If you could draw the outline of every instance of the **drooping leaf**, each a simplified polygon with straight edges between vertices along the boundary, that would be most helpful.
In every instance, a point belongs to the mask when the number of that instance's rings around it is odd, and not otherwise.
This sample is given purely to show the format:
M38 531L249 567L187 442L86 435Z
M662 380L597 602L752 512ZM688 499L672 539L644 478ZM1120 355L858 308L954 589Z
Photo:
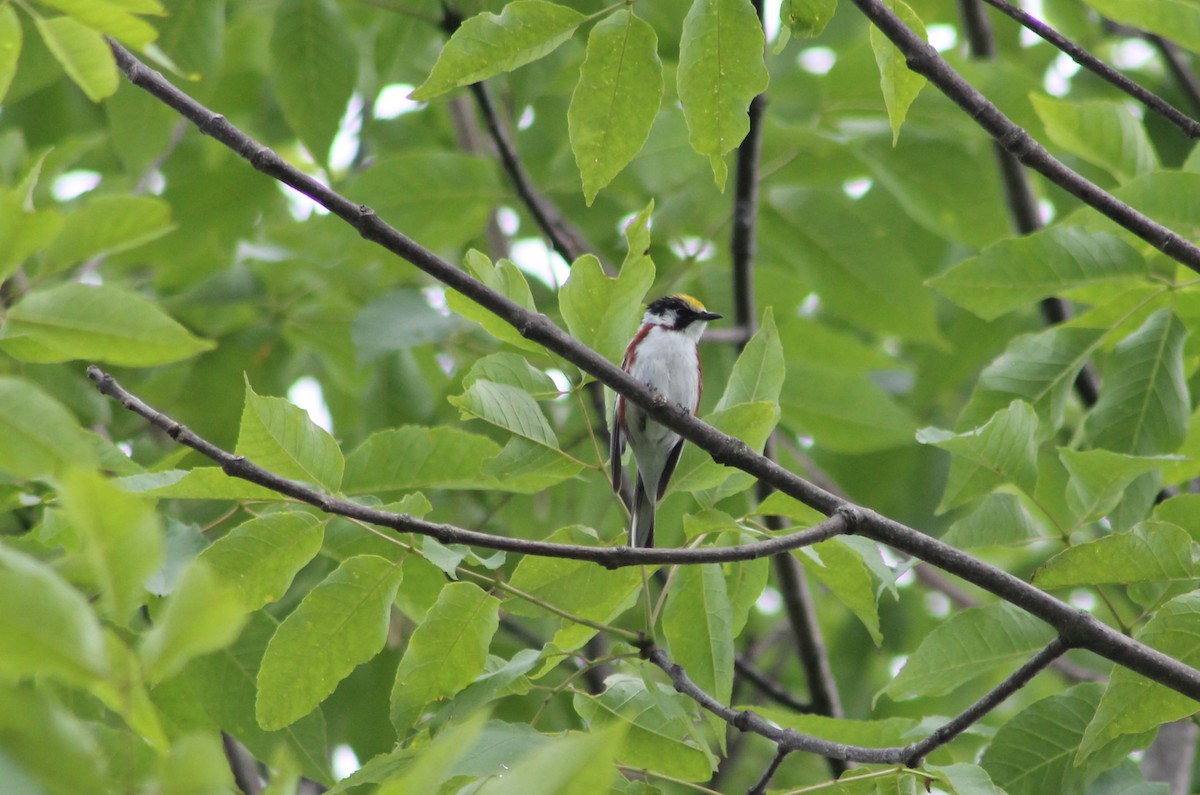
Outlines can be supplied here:
M1057 225L1030 235L1006 239L985 249L977 256L964 260L928 282L959 305L987 320L993 320L1012 310L1030 306L1040 299L1074 288L1144 274L1146 265L1142 255L1130 245L1111 233L1091 231L1078 227Z
M986 496L976 509L966 516L956 521L941 539L947 543L960 548L1017 545L1040 536L1044 531L1017 495L998 492Z
M358 51L339 6L329 0L284 0L276 9L270 44L270 78L285 118L318 163L327 163L332 143L355 86L357 77Z
M19 19L13 5L5 5L0 10L0 102L2 102L15 75L23 44L23 35ZM0 275L3 275L3 267L0 265Z
M590 207L599 191L611 182L642 148L661 104L663 92L662 65L657 54L657 37L653 28L627 8L611 15L596 25L589 34L586 58L580 69L580 77L568 110L568 126L572 149L581 175L585 200Z
M569 38L586 17L573 9L541 0L517 0L507 4L500 15L485 12L466 20L454 33L443 49L427 79L410 95L413 100L426 101L454 88L481 81L500 73L511 71L543 57L553 51Z
M386 641L391 605L400 582L400 570L391 561L372 555L360 555L346 560L307 595L279 627L266 649L258 675L257 717L260 727L269 730L280 729L293 723L312 711L359 665L377 654Z
M1034 583L1043 588L1090 586L1111 583L1168 583L1189 582L1200 578L1200 548L1182 528L1166 522L1146 521L1126 532L1116 533L1070 547L1054 556L1035 574Z
M172 229L171 208L162 198L130 195L112 195L95 198L79 209L65 216L61 232L46 252L45 259L50 269L58 269L90 259L131 249L162 236Z
M75 84L94 102L98 102L114 93L118 86L118 71L111 51L100 32L70 17L43 18L39 16L34 18L35 25L47 48Z
M1174 452L1185 439L1191 405L1184 373L1183 356L1187 330L1179 319L1169 310L1163 309L1152 314L1137 331L1118 344L1105 370L1099 401L1085 422L1084 429L1093 444L1116 452L1138 455L1158 455Z
M882 691L894 699L902 699L945 694L978 677L1001 671L1007 673L1019 666L1053 639L1055 631L1038 619L1008 603L1000 603L981 608L973 608L956 613L929 633L909 657L903 669Z
M165 11L161 4L152 0L135 4L118 0L45 0L45 4L64 12L79 22L124 42L130 46L143 49L158 37L153 26L134 14L164 15Z
M615 363L621 363L625 348L636 329L642 313L642 301L653 283L655 275L654 265L647 256L628 260L616 278L605 275L596 257L586 256L579 259L572 267L570 276L559 292L559 306L569 331L580 341Z
M247 379L245 399L236 451L256 464L281 476L314 484L332 492L340 488L345 462L337 443L327 431L313 423L306 412L283 398L258 396Z
M1029 95L1034 108L1045 127L1048 135L1055 144L1091 163L1104 169L1122 182L1158 169L1159 159L1141 121L1133 115L1128 106L1114 101L1096 101L1075 102L1050 98L1036 93Z
M0 347L22 361L45 363L84 359L131 367L145 367L179 361L213 348L212 343L198 338L163 312L158 305L137 294L107 285L91 286L70 282L30 293L9 311L0 338Z
M662 616L663 630L673 661L683 666L696 684L723 704L729 703L732 691L735 652L732 625L733 616L725 579L719 565L684 566L677 572L672 582ZM720 726L710 718L708 722L715 727Z
M537 312L528 283L520 270L510 260L502 259L493 265L490 259L476 250L470 250L465 257L465 265L473 276L529 311ZM540 346L526 339L511 325L488 310L455 291L451 290L446 293L447 304L452 311L479 324L492 336L521 349L541 354L542 350Z
M365 441L346 460L344 488L347 493L356 494L424 488L491 488L494 480L481 472L482 464L500 454L501 448L490 439L452 427L426 428L408 426L376 432Z
M879 620L877 583L860 552L842 539L835 538L797 551L796 556L812 576L828 588L862 623L877 645L881 644L883 639Z
M808 38L819 36L833 16L837 6L837 0L783 0L780 7L780 28L779 37L773 52L781 53L791 37Z
M1070 476L1067 493L1067 505L1075 514L1077 526L1093 521L1114 509L1120 501L1130 483L1145 473L1158 470L1164 463L1163 458L1149 458L1124 455L1100 449L1087 451L1079 451L1060 448L1059 457Z
M766 307L759 328L746 344L735 363L724 391L714 410L719 411L742 403L765 402L778 402L784 381L785 371L784 353L776 326L772 307Z
M741 403L741 404L706 415L705 421L722 431L743 441L756 450L761 450L777 419L777 409L774 404L765 402ZM692 492L713 488L722 484L733 474L729 468L715 462L709 454L692 445L685 444L677 467L668 488L668 494L684 491Z
M497 629L499 604L497 599L471 583L457 582L446 586L410 639L398 668L391 695L391 719L401 737L410 730L426 705L456 693L468 686L483 669L492 637Z
M53 397L27 380L0 375L0 471L22 478L38 478L59 475L65 468L93 466L98 462L85 434L69 411Z
M538 404L528 392L514 386L479 380L471 384L462 395L449 397L451 404L459 408L465 418L474 417L495 425L521 437L553 449L558 449L558 442L553 430Z
M764 38L763 29L751 4L745 0L694 0L683 24L677 76L677 89L689 132L689 142L697 153L708 157L718 189L723 191L728 174L724 156L739 145L749 130L747 111L752 99L767 89L769 75L763 62Z
M291 584L296 573L320 551L323 534L321 522L311 514L297 511L287 511L253 518L237 526L202 552L198 558L207 564L215 576L238 594L246 610L255 610L280 598Z
M614 759L620 756L625 733L622 726L614 725L605 729L571 733L553 739L542 747L537 748L501 775L492 777L478 789L479 795L590 795L590 793L609 792L614 781L619 775Z
M871 25L869 34L871 45L880 74L880 83L893 134L893 145L897 139L909 108L926 83L926 78L908 68L906 57L886 36L877 26ZM887 0L887 5L907 27L923 39L927 38L923 22L907 3L902 0Z

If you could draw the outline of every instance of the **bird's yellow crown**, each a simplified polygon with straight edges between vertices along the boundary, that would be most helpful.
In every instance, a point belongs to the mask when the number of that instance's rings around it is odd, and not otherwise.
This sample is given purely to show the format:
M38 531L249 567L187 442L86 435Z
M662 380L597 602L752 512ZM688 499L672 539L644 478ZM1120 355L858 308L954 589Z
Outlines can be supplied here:
M706 307L697 299L691 295L679 293L674 295L673 297L677 298L689 306L693 311L700 312L707 312Z

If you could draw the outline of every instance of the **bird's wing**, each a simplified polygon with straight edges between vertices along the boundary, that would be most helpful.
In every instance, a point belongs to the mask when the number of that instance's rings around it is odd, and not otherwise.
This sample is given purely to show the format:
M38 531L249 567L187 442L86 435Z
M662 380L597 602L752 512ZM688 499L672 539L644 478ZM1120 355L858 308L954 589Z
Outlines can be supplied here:
M684 443L684 439L680 438L672 448L669 453L664 465L663 471L658 483L657 498L659 501L663 498L667 486L679 461Z
M618 395L614 403L610 433L610 462L612 486L615 493L620 491L622 479L622 456L625 446L625 440L622 428L621 416L624 408L624 398Z

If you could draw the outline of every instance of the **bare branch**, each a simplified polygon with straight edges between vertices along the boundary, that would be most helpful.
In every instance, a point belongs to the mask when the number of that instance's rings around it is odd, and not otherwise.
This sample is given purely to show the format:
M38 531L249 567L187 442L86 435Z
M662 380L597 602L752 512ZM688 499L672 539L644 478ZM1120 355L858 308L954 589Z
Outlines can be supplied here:
M532 313L445 261L379 219L369 207L356 204L302 172L175 87L116 42L109 41L119 66L131 81L193 121L199 129L235 151L257 169L298 190L353 226L363 237L381 245L504 320L525 337L566 360L646 410L651 418L681 435L722 464L740 469L827 515L841 515L806 532L798 546L846 531L856 532L925 560L982 588L1046 621L1076 646L1083 647L1192 698L1200 700L1200 671L1134 640L1018 578L905 525L848 502L812 484L666 400L549 321L544 315ZM534 542L500 538L402 517L331 499L293 482L272 475L271 488L322 507L328 504L353 512L354 518L406 531L418 526L446 543L469 543L541 554ZM729 553L739 548L683 550L605 549L544 545L544 554L570 555L608 565L745 559ZM874 0L854 0L885 21L894 33L896 24L911 38L911 32ZM225 471L242 478L263 477L262 471L231 455ZM748 545L747 558L767 553L768 543ZM1031 139L1005 118L1022 135L1016 141ZM1200 250L1186 243L1188 250L1200 255ZM190 439L212 447L188 432ZM929 49L918 39L914 47Z
M1091 207L1173 259L1200 273L1200 248L1177 233L1122 202L1056 159L1026 131L1010 119L948 64L926 41L912 31L880 0L852 0L856 5L893 43L905 56L909 68L927 78L1023 164L1035 170Z

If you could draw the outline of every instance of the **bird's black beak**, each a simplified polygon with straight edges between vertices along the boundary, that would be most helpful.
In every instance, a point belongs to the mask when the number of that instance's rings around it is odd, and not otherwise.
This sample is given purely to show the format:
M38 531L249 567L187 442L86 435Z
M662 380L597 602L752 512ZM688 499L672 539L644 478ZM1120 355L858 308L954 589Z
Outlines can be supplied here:
M724 316L722 314L706 311L697 314L698 319L704 321L710 321L720 319Z

